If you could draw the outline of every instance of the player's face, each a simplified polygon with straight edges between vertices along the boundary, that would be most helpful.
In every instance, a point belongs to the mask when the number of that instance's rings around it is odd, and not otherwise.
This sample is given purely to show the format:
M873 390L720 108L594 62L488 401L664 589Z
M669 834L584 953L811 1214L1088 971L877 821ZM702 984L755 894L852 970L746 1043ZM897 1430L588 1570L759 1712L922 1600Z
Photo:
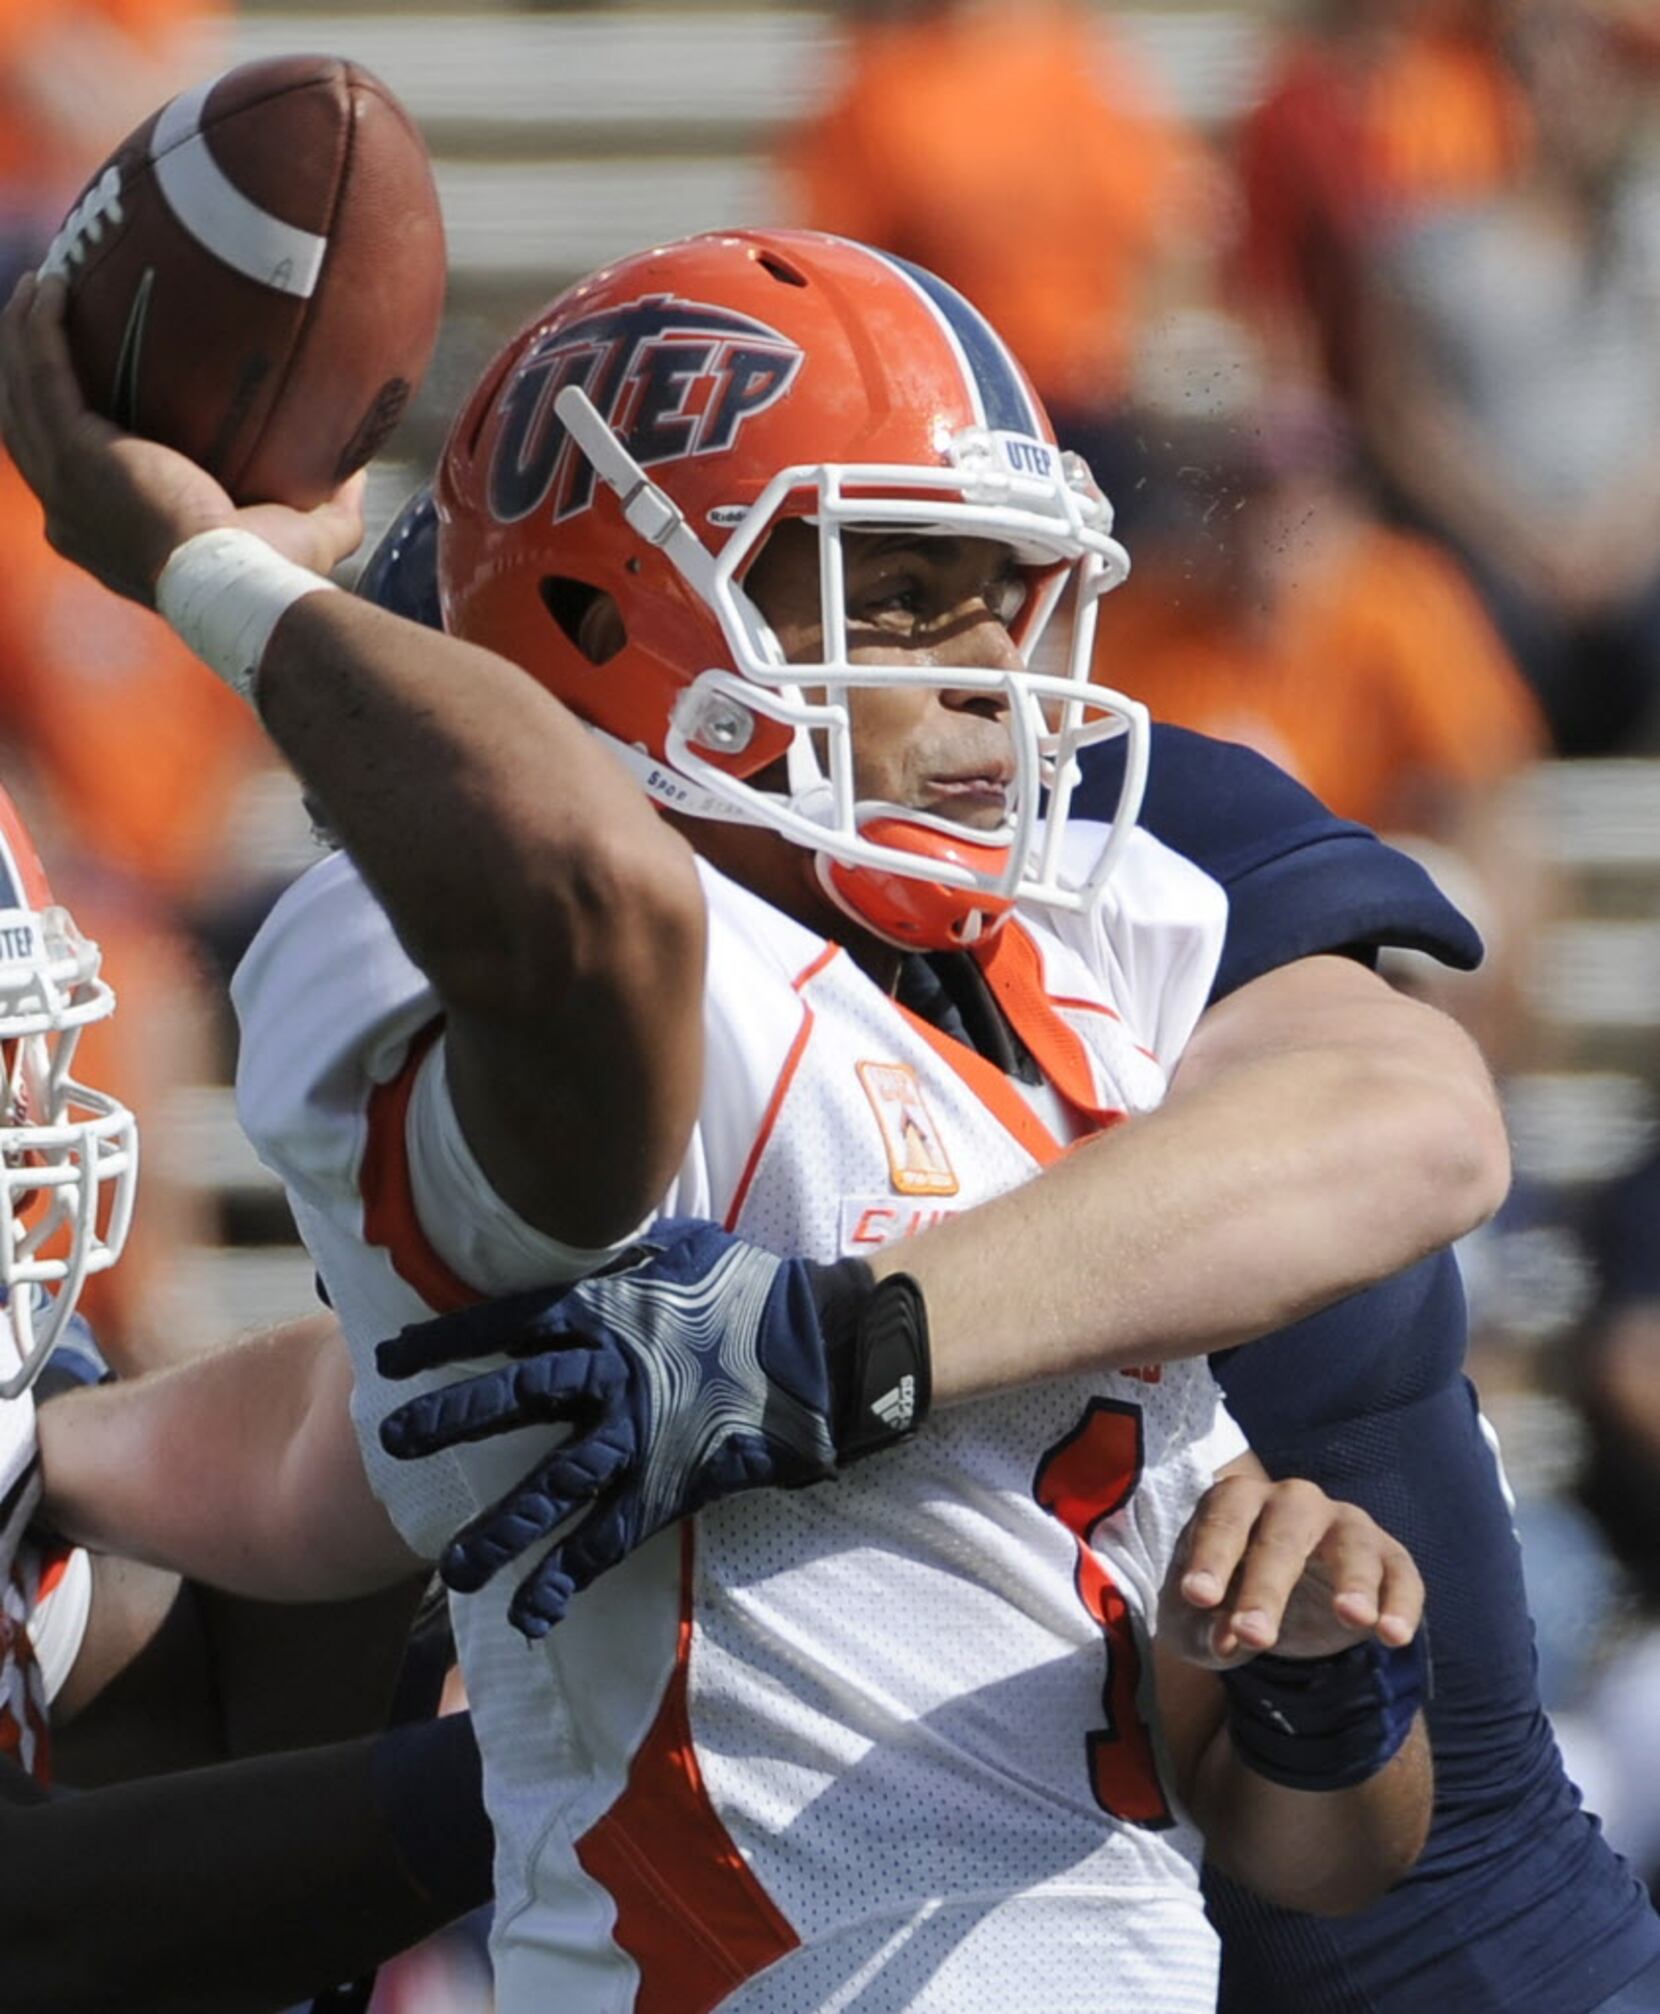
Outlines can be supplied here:
M857 795L940 815L977 830L1001 825L1016 769L1004 695L951 689L951 668L1018 669L1022 660L1009 630L1025 595L1022 579L1008 548L983 538L920 536L902 533L846 533L843 540L849 655L854 663L902 665L941 673L939 685L854 690L849 696ZM776 528L745 582L792 663L823 658L818 541L814 528L789 520Z

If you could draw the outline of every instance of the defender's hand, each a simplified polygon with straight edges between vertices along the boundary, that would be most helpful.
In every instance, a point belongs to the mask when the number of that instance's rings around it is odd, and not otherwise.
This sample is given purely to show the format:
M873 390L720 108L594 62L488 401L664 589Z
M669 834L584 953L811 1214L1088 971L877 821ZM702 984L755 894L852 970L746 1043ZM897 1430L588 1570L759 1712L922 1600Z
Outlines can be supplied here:
M475 1592L505 1566L557 1531L555 1542L520 1584L508 1614L524 1635L538 1638L562 1617L572 1596L660 1530L707 1504L747 1489L806 1485L911 1430L927 1410L927 1351L918 1295L903 1277L875 1284L864 1266L782 1261L708 1223L665 1220L611 1268L568 1286L513 1296L404 1330L376 1353L381 1375L393 1379L495 1356L508 1363L413 1398L381 1422L381 1443L395 1458L414 1459L544 1422L573 1429L509 1494L458 1533L439 1563L444 1581L457 1592Z
M1301 1479L1275 1483L1261 1475L1226 1474L1206 1492L1185 1527L1161 1594L1159 1629L1180 1657L1208 1668L1226 1669L1268 1649L1294 1659L1326 1658L1370 1637L1391 1648L1410 1643L1422 1618L1424 1590L1408 1551L1356 1506L1329 1499L1316 1485Z
M253 531L294 563L325 574L355 549L362 539L361 474L315 510L304 512L271 503L239 509L220 485L187 457L162 445L127 434L88 409L75 377L63 328L65 289L61 279L24 276L0 319L0 437L44 509L47 536L54 549L122 596L153 605L155 581L174 550L196 533L227 524Z

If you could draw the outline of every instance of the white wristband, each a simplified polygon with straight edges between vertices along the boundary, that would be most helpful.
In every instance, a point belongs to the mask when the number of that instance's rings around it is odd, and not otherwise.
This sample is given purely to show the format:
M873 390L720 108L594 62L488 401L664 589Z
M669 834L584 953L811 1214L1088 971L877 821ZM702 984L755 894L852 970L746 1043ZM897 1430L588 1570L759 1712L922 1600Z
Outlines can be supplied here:
M156 582L156 610L197 657L252 705L258 668L278 622L295 601L313 592L333 589L335 583L288 561L254 533L232 527L221 527L194 535L172 553Z

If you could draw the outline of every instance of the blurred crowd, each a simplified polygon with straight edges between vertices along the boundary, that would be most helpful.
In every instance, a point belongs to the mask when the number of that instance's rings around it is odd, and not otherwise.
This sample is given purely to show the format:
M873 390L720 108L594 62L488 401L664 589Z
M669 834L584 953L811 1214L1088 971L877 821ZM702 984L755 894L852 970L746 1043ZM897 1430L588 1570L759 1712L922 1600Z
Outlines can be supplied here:
M992 315L1115 503L1136 571L1102 610L1098 672L1165 720L1252 745L1301 778L1334 809L1420 851L1489 939L1488 968L1436 994L1478 1034L1501 1077L1541 1066L1526 960L1566 900L1518 810L1517 780L1541 761L1660 753L1660 24L1651 0L1320 0L1260 19L1266 55L1243 113L1201 130L1180 117L1109 9L1053 0L867 0L837 8L841 63L811 118L778 139L775 217L869 240L941 274ZM241 704L193 670L167 631L54 560L17 480L0 466L0 763L66 899L105 952L125 1006L91 1071L146 1118L179 1087L224 1079L223 976L269 891L246 833L272 765ZM1660 1781L1643 1783L1628 1730L1660 1678L1660 1158L1595 1188L1547 1193L1526 1183L1470 1265L1491 1411L1548 1420L1551 1454L1515 1464L1548 1684L1576 1769L1625 1850L1660 1877ZM35 262L90 165L180 83L208 74L226 23L199 0L8 0L0 6L0 274ZM90 1312L117 1359L147 1362L173 1317L171 1253L214 1236L196 1190L148 1167L130 1254ZM1521 1335L1499 1290L1505 1241L1547 1223L1572 1234L1585 1266L1554 1327Z
M105 950L107 967L130 1011L89 1032L82 1058L139 1111L155 1113L178 1088L224 1075L218 977L209 958L221 906L238 901L225 851L243 789L270 761L258 727L230 694L213 688L160 621L107 593L49 551L34 499L0 456L0 536L7 557L0 589L0 766L49 863L56 892ZM212 0L33 0L0 6L0 285L37 262L92 168L170 94L225 63L225 18ZM130 1267L92 1283L86 1306L115 1362L146 1365L162 1351L177 1311L177 1255L208 1243L215 1230L193 1185L168 1178L164 1155L136 1214Z

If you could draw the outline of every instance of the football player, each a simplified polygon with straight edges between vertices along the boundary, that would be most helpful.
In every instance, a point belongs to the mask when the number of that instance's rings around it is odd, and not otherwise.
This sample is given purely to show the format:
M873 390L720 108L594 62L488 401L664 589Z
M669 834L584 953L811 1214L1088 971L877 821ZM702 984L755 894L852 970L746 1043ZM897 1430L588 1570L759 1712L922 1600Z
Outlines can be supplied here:
M1446 1251L1290 1330L1212 1360L1232 1410L1272 1474L1308 1477L1365 1507L1408 1546L1423 1570L1438 1679L1425 1711L1433 1751L1443 1755L1431 1832L1417 1864L1384 1902L1363 1914L1321 1922L1273 1907L1211 1867L1206 1872L1209 1912L1222 1932L1222 2014L1363 2000L1382 2014L1415 2014L1427 2002L1507 2014L1608 2014L1660 2006L1660 1922L1632 1871L1608 1844L1568 1778L1541 1706L1518 1551L1493 1446L1463 1372L1468 1323L1457 1263ZM1417 865L1363 828L1334 818L1299 785L1247 750L1156 725L1141 824L1221 882L1230 904L1212 1003L1297 957L1333 952L1374 963L1380 947L1409 947L1464 969L1480 959L1480 940ZM358 592L429 626L439 626L435 507L424 490L404 509L359 577ZM1080 803L1109 808L1119 793L1122 747L1086 751ZM523 1490L514 1520L492 1526L492 1559L503 1562L537 1543ZM534 1326L549 1311L534 1303L513 1346L516 1360L549 1344ZM469 1313L457 1314L446 1341L460 1359L480 1356ZM418 1416L406 1450L416 1456L439 1422ZM539 1576L563 1570L567 1547L543 1553ZM469 1432L483 1432L489 1407L469 1405ZM508 1398L493 1414L506 1432L516 1405ZM951 1032L974 1046L975 1029L956 1018Z
M1322 1918L1274 1905L1211 1863L1204 1870L1208 1911L1222 1935L1221 2014L1366 2006L1380 2014L1415 2014L1436 2003L1479 2014L1654 2014L1660 2007L1660 1921L1632 1868L1611 1848L1568 1776L1542 1707L1520 1559L1495 1449L1463 1370L1469 1330L1457 1262L1446 1251L1289 1329L1212 1359L1230 1407L1272 1474L1307 1477L1369 1509L1422 1563L1436 1680L1424 1712L1437 1767L1435 1813L1422 1855L1387 1897L1355 1915ZM1366 958L1375 945L1408 945L1463 966L1480 947L1415 863L1329 815L1297 785L1245 750L1157 728L1144 825L1217 874L1233 898L1216 999L1283 961L1326 950ZM476 1376L413 1404L396 1426L399 1453L414 1460L447 1443L460 1421L469 1437L520 1431L528 1418L564 1416L601 1439L628 1435L625 1384L574 1407L568 1361L600 1348L618 1317L645 1336L662 1260L605 1284L603 1305L581 1287L520 1296L506 1320L495 1304L450 1315L390 1353L467 1366ZM535 1562L514 1610L536 1627L634 1541L625 1471L584 1472L568 1446L560 1469L539 1460L445 1558L445 1570L463 1590L530 1554ZM981 1320L1020 1325L1025 1310L1013 1278L982 1274ZM1090 1211L1067 1216L1044 1175L1029 1200L1063 1212L1046 1227L1056 1243L1090 1236ZM810 1269L796 1278L795 1319L811 1327L828 1281ZM926 1289L939 1240L925 1230L900 1260ZM693 1275L730 1261L729 1240L703 1233ZM961 1228L998 1249L993 1204ZM1086 800L1102 763L1113 791L1112 750L1085 757ZM672 1431L666 1417L632 1439L636 1458ZM763 1467L755 1461L720 1487L756 1487ZM506 1351L507 1366L478 1374L477 1362ZM678 1296L692 1285L671 1247Z
M1366 1508L1407 1545L1423 1571L1438 1677L1425 1714L1438 1769L1436 1810L1424 1851L1407 1877L1373 1911L1323 1922L1275 1908L1211 1867L1205 1871L1210 1914L1222 1932L1222 2014L1362 2002L1384 2014L1415 2014L1429 2002L1502 2014L1598 2014L1660 2007L1660 1923L1640 1883L1580 1804L1541 1707L1521 1567L1499 1467L1463 1368L1468 1324L1457 1264L1446 1251L1290 1330L1213 1359L1231 1410L1272 1474L1307 1477ZM1479 960L1480 941L1415 862L1327 811L1300 786L1248 750L1156 725L1141 824L1223 884L1230 912L1212 1003L1296 958L1332 952L1373 962L1382 946L1410 947L1462 968ZM408 505L360 576L357 590L425 624L438 625L435 506L424 491ZM1085 753L1081 804L1107 810L1119 795L1123 749L1112 744ZM535 1543L522 1492L516 1521L491 1531L497 1561ZM464 1312L447 1340L459 1359L480 1355ZM514 1355L540 1347L528 1312ZM536 1569L544 1577L562 1569L565 1548L553 1549ZM438 1424L429 1417L407 1439L413 1455ZM483 1432L487 1407L472 1404L468 1430ZM958 1017L951 1030L973 1046L976 1030ZM496 1416L507 1432L511 1401Z
M70 1342L83 1283L118 1258L130 1222L137 1167L137 1129L128 1109L74 1077L74 1055L82 1031L113 1011L113 995L99 973L99 955L57 903L10 797L0 790L0 1297L0 1756L40 1781L50 1770L50 1710L79 1666L82 1692L101 1660L87 1640L93 1575L89 1558L76 1548L39 1546L28 1529L40 1492L31 1390L59 1342Z
M285 1622L299 1665L265 1660L271 1636L221 1603L201 1614L173 1575L64 1544L30 1524L41 1495L35 1394L98 1372L75 1310L83 1283L118 1260L133 1209L139 1145L133 1113L75 1075L79 1034L114 1011L97 950L56 902L17 809L0 789L0 1834L13 1875L0 1906L0 2006L21 2008L280 2007L327 1982L355 1976L485 1899L476 1755L466 1726L438 1724L62 1796L51 1793L56 1745L77 1784L210 1759L235 1746L230 1725L252 1707L271 1726L265 1690L301 1669L312 1703L283 1699L275 1716L286 1740L323 1740L371 1698L360 1725L375 1726L411 1604L387 1599L354 1615ZM442 1831L407 1793L412 1772L444 1800ZM201 1682L208 1631L218 1626L211 1694ZM357 1660L343 1685L338 1662L326 1683L317 1658ZM238 1628L261 1669L230 1652Z
M732 1502L640 1549L529 1656L505 1625L507 1588L457 1609L498 1834L498 1983L504 2004L816 2005L866 1979L886 2006L1095 2005L1104 1962L1145 2007L1209 2006L1215 1958L1196 1906L1192 1835L1138 1712L1136 1666L1163 1587L1163 1728L1214 1852L1283 1899L1352 1905L1407 1864L1417 1824L1410 1567L1375 1531L1301 1486L1205 1482L1232 1438L1199 1358L1428 1252L1495 1206L1506 1163L1490 1086L1458 1031L1338 960L1259 980L1199 1026L1224 920L1216 885L1133 828L1137 760L1111 831L1065 819L1077 751L1105 731L1142 735L1138 709L1086 686L1092 605L1125 563L1088 475L1063 461L1024 380L985 322L928 277L836 240L737 233L626 260L561 301L498 360L453 431L441 498L447 639L323 590L355 531L349 504L241 519L200 471L89 419L66 372L55 289L23 288L3 327L7 436L63 547L115 586L159 604L208 662L245 685L349 849L285 898L239 975L245 1120L284 1177L357 1359L358 1456L333 1439L249 1491L243 1450L203 1436L207 1476L261 1523L285 1590L366 1585L395 1564L365 1466L407 1545L429 1557L523 1462L493 1445L398 1469L374 1430L400 1393L374 1366L375 1338L473 1291L595 1271L672 1199L830 1259L896 1196L939 1213L997 1193L1096 1131L1049 1179L1096 1185L1098 1237L1032 1286L1026 1333L991 1335L974 1317L975 1254L934 1320L934 1394L966 1404L917 1437L929 1366L901 1289L850 1393L799 1379L789 1397L717 1347L684 1367L715 1410L759 1402L795 1481L904 1438L826 1489ZM347 1382L336 1354L272 1371L268 1411L248 1408L246 1351L192 1383L237 1382L243 1423L337 1424ZM1025 1062L1022 1089L893 1000L914 954ZM1194 1667L1278 1645L1294 1658L1222 1693ZM707 1481L698 1445L665 1469L654 1509L686 1509ZM1056 615L1072 632L1057 675L1027 669ZM244 1524L217 1570L248 1570ZM1192 1090L1159 1103L1178 1056Z
M1287 1334L1216 1362L1232 1408L1276 1472L1308 1474L1372 1507L1426 1563L1427 1617L1439 1651L1439 1681L1425 1711L1432 1740L1458 1758L1440 1773L1437 1811L1422 1859L1384 1905L1358 1916L1320 1921L1279 1911L1207 1869L1211 1912L1223 1930L1223 2014L1251 2014L1262 2006L1338 2004L1361 1995L1389 2014L1413 2014L1426 2001L1527 2014L1572 2014L1653 2004L1653 1986L1629 1985L1660 1954L1660 1926L1638 1886L1577 1804L1537 1704L1518 1562L1495 1466L1459 1370L1464 1344L1463 1301L1453 1260L1445 1253ZM1411 945L1463 966L1480 955L1476 938L1413 862L1330 816L1298 787L1249 752L1156 726L1143 824L1218 877L1230 896L1228 931L1213 997L1233 991L1275 964L1327 949L1367 958L1378 944ZM424 492L394 525L359 579L358 592L417 621L438 626L435 511ZM406 1795L431 1806L433 1826L457 1826L467 1808L455 1785L412 1770ZM1115 748L1086 756L1085 796L1116 797Z

